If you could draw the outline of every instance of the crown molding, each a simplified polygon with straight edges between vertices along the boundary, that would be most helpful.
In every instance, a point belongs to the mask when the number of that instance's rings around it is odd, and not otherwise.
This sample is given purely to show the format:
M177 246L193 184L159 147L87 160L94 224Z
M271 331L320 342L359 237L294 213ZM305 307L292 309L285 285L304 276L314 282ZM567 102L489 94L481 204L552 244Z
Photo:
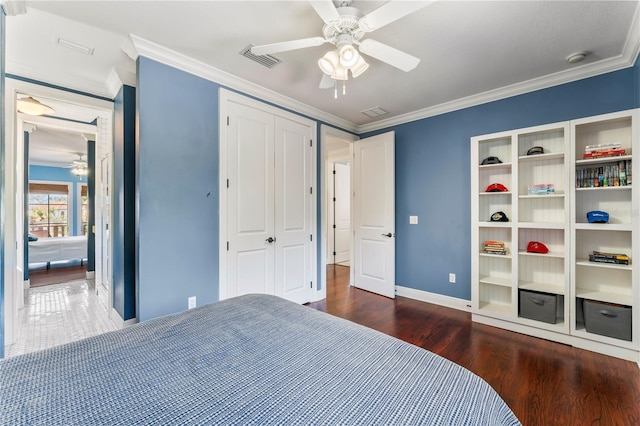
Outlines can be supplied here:
M596 62L537 78L459 99L401 115L359 126L357 130L359 134L375 131L398 125L431 117L438 115L507 98L580 80L627 68L633 66L640 53L640 7L636 12L621 55L613 58Z
M383 120L359 126L357 130L360 134L378 130L451 112L535 91L619 70L633 66L635 60L620 56L610 60L604 60L575 69L560 72L546 76L507 86L494 90L485 92L409 113L393 117Z
M349 131L357 131L358 126L348 121L263 87L243 79L182 54L132 34L129 34L138 55L142 56L225 86L230 89L250 95L265 101L273 103L281 107L289 109L295 112Z

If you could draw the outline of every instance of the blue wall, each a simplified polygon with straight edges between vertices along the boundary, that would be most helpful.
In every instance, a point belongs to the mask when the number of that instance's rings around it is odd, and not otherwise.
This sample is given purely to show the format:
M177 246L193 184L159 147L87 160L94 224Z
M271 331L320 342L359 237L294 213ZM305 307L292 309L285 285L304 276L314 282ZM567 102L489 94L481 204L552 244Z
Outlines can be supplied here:
M637 62L635 67L440 115L366 134L360 136L365 137L391 130L396 132L396 264L396 284L416 289L467 300L471 298L471 283L470 138L479 135L589 116L639 107L638 84L639 66ZM409 225L409 215L419 215L419 225ZM450 284L447 277L450 272L457 274L457 284Z
M81 202L81 196L77 187L77 183L81 182L88 185L87 177L80 177L73 174L68 168L31 165L29 167L29 181L45 181L67 183L72 183L72 194L69 200L73 207L73 222L70 227L69 231L69 235L81 235L81 220L78 213L78 206Z
M140 321L187 309L187 297L196 296L198 306L218 300L218 208L218 85L214 83L140 56L137 67L138 84L136 96L138 119L136 144L137 168L136 172L137 292L137 316Z
M135 88L124 85L115 98L114 107L114 148L113 171L113 218L111 222L112 229L111 234L113 249L113 260L112 264L113 278L113 302L114 308L125 321L136 317L135 282L135 137Z

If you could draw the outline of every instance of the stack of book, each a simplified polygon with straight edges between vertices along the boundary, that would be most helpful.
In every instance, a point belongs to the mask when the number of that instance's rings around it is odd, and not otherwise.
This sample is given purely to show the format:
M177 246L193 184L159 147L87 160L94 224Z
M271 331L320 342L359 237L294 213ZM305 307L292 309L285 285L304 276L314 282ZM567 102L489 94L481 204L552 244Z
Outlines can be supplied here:
M585 152L583 155L583 159L587 159L607 157L626 155L626 150L622 148L620 142L615 142L611 143L602 144L594 145L589 145L585 147Z
M484 252L490 254L492 254L505 255L506 253L505 243L503 241L485 240L484 243Z
M528 195L547 195L554 194L555 190L554 189L554 184L536 184L532 185L528 185L527 189L528 193Z
M593 253L589 255L589 260L593 262L607 263L627 265L629 264L629 258L626 254L604 253L606 252L593 251Z

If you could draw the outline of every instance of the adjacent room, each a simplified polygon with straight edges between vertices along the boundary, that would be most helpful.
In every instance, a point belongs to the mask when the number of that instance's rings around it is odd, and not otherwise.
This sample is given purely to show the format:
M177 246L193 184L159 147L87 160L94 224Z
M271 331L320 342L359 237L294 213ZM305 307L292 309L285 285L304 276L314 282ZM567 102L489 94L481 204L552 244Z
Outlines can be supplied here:
M640 1L421 1L417 0L219 1L15 1L0 1L0 90L4 95L0 133L2 181L0 188L0 424L461 424L508 425L573 424L640 424L640 270L634 258L640 251L640 189L631 182L640 169L631 159L640 149Z

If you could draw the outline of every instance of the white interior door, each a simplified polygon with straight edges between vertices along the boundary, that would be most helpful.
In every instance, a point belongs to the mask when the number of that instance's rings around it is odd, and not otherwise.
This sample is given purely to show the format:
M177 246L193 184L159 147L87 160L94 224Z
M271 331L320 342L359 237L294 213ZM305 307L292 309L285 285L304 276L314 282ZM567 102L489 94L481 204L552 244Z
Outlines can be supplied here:
M354 277L353 286L395 299L395 213L394 176L394 147L395 135L393 131L383 134L359 140L354 143L353 181L354 191Z
M350 257L351 235L351 187L350 183L351 177L351 168L349 162L343 163L334 163L334 237L334 263L345 265L349 265Z
M228 127L227 152L228 195L227 237L229 242L227 260L227 298L249 293L261 293L274 294L274 251L276 237L274 229L274 116L265 112L232 102L228 102L227 106L230 119Z
M307 125L279 117L275 117L275 244L275 294L298 303L305 303L311 300L312 266L312 212L313 200L312 163L311 128Z

